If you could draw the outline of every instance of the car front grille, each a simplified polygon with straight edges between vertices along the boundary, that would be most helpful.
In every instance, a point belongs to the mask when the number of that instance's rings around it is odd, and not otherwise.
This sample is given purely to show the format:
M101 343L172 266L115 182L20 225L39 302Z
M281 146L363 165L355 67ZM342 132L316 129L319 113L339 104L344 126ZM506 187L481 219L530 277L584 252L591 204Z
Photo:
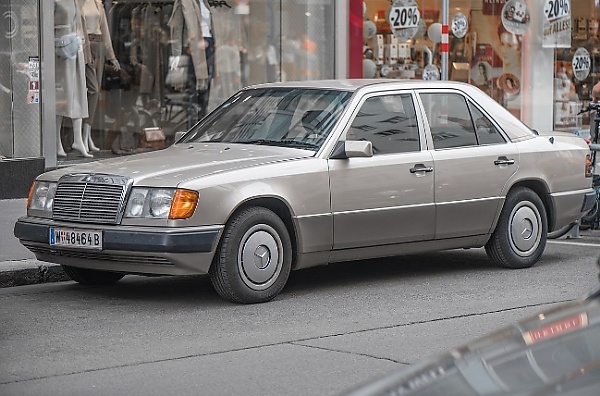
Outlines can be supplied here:
M126 193L130 181L126 178L107 175L77 175L63 176L58 183L53 204L53 219L91 223L116 224L120 222Z

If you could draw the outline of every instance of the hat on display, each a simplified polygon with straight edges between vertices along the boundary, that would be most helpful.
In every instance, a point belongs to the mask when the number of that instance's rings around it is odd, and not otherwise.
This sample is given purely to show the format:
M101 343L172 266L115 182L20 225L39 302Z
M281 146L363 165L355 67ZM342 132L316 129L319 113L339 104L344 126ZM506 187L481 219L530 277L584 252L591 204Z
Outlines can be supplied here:
M66 59L72 59L76 58L78 52L82 45L82 39L74 33L70 33L62 36L62 37L55 39L55 50L56 54L59 58Z

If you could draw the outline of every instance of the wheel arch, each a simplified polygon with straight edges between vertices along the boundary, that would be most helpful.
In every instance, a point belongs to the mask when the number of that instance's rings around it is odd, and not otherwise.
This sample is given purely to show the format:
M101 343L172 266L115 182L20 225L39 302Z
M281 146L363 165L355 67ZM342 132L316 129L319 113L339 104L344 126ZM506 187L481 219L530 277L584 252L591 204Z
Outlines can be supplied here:
M524 187L528 188L538 195L542 202L546 211L548 232L552 231L554 228L554 207L550 195L550 191L546 182L540 179L527 179L523 180L520 180L511 185L506 195L507 197L515 188ZM495 229L502 208L500 208L493 229Z
M240 203L230 214L228 218L227 223L238 213L248 208L255 207L262 207L273 211L284 223L289 234L292 246L292 269L294 269L298 261L298 254L300 242L299 238L300 238L294 219L293 211L288 203L283 198L275 196L259 196L255 197L252 197Z

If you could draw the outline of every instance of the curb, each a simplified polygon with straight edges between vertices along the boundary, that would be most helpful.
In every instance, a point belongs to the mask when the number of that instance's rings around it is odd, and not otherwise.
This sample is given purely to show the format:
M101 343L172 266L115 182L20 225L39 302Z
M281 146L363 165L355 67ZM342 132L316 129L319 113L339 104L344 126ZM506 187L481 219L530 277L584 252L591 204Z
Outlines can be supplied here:
M3 262L0 271L0 288L28 285L72 280L63 270L61 266L57 264L46 263L32 259L13 261Z

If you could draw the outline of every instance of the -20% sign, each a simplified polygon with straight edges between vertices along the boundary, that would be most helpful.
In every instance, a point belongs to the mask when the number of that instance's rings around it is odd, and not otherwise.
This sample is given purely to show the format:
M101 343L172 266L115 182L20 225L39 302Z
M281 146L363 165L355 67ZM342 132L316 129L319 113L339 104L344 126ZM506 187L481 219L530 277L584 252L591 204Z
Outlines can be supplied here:
M570 4L570 0L546 0L544 4L544 13L549 21L552 21L564 17L570 17L570 10L571 12Z
M581 47L576 50L576 51L573 57L572 64L573 72L577 80L581 81L585 80L588 76L591 68L591 61L589 53L585 48Z
M420 13L417 6L392 6L390 10L389 17L389 21L393 29L399 29L412 28L417 27L420 19Z

